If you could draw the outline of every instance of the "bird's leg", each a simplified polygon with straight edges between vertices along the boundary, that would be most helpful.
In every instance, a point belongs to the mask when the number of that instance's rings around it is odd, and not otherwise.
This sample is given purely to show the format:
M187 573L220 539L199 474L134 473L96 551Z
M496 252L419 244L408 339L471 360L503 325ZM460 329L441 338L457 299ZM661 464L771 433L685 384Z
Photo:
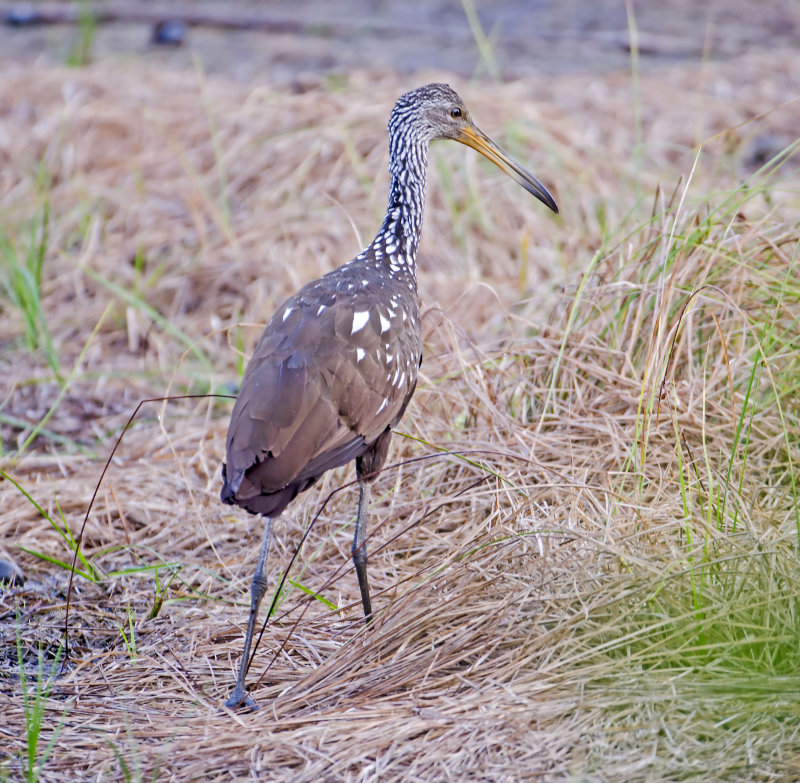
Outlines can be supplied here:
M370 623L372 619L372 613L367 573L367 563L368 557L366 541L366 531L371 485L371 480L366 480L359 475L359 499L355 533L352 550L352 555L360 589L366 624Z
M387 428L368 448L365 452L356 459L356 469L360 492L355 534L353 543L352 554L360 589L366 624L372 621L372 612L367 574L367 564L368 556L366 542L366 532L371 485L378 475L387 457L391 434L391 429Z
M266 517L262 544L258 561L251 585L251 600L250 611L242 658L236 683L233 691L225 703L226 707L235 708L243 704L253 709L258 709L258 705L249 697L245 688L245 680L249 667L250 652L255 625L260 605L267 588L266 566L270 537L271 518Z

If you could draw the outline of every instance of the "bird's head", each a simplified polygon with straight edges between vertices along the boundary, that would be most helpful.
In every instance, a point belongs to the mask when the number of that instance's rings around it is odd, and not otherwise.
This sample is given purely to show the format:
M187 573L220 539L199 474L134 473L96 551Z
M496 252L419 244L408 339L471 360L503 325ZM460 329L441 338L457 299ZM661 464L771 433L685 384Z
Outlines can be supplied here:
M541 182L486 135L475 125L466 106L460 97L448 84L433 83L416 89L401 96L396 103L389 122L390 136L401 145L408 142L410 136L415 141L426 144L434 139L452 139L475 149L496 165L557 214L558 208L554 199Z

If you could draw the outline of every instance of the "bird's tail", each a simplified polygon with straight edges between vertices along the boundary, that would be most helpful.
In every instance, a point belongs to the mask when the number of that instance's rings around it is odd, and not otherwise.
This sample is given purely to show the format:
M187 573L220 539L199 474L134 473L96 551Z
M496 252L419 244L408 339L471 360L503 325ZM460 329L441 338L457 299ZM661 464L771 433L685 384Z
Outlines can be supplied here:
M231 505L235 505L235 488L227 481L226 463L222 463L222 472L223 486L221 490L220 496L223 503Z

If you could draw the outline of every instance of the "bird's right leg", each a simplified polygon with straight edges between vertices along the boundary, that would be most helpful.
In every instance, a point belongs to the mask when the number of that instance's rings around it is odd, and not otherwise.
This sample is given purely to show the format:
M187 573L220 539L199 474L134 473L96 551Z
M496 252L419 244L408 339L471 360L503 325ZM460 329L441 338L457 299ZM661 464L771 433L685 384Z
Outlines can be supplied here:
M367 573L367 564L368 556L366 542L366 532L371 482L363 479L359 475L359 499L355 531L352 549L352 556L359 584L366 625L372 621L372 612Z
M355 532L352 549L352 556L359 584L366 625L370 624L372 617L372 611L367 574L367 563L368 557L366 541L366 533L371 484L377 477L387 457L392 432L388 427L356 461L356 469L360 492Z
M255 625L260 605L267 588L266 567L270 537L271 518L266 517L262 544L258 561L251 585L251 604L243 654L235 687L225 704L226 707L235 708L243 704L253 709L258 709L258 705L249 697L245 688L245 680L250 664L250 652Z

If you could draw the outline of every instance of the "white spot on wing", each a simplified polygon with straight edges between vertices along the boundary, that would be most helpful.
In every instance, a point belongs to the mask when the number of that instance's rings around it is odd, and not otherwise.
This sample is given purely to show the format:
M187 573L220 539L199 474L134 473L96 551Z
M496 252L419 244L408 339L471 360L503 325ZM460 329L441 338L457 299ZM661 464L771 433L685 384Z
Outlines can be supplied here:
M320 305L318 309L316 314L317 316L321 314L324 310L325 309L325 305Z
M381 331L381 335L389 330L391 326L391 322L383 316L382 312L380 315Z
M359 347L357 349L357 362L359 362L363 360L366 354L365 350L363 348Z
M386 407L388 403L388 398L384 399L381 405L378 409L376 413L376 415L381 413Z
M282 318L282 322L285 322L290 315L293 310L293 308L292 307L288 307L285 311Z
M356 311L353 315L353 322L351 331L351 335L363 329L369 320L369 311Z

